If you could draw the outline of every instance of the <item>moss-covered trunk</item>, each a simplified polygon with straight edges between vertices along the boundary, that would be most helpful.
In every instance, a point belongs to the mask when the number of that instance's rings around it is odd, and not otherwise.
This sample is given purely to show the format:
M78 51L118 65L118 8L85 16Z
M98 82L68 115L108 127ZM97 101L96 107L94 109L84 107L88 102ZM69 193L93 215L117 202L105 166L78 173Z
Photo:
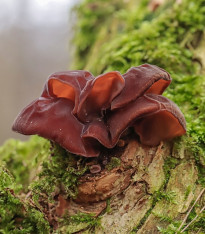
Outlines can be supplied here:
M88 69L96 75L106 71L117 70L123 73L130 67L146 63L155 64L165 69L172 75L173 81L165 94L170 99L177 103L184 114L187 122L187 134L170 142L162 142L158 147L146 147L140 144L136 135L131 132L124 134L115 148L110 150L103 148L100 157L88 159L68 153L58 146L38 137L33 137L26 143L13 140L8 141L0 150L1 165L0 170L0 233L173 233L205 233L205 215L204 211L205 201L205 83L205 0L166 1L157 8L147 0L136 1L132 0L126 1L119 0L109 1L103 1L85 0L76 10L79 16L74 42L76 46L76 52L74 69Z
M28 190L25 185L24 192L15 184L12 176L5 167L1 167L1 219L0 230L4 233L11 233L20 230L24 233L161 233L175 233L184 219L181 230L199 213L198 219L186 230L199 231L204 231L204 216L200 211L204 205L203 184L200 184L200 176L204 174L199 171L200 166L196 164L196 160L191 152L186 151L183 140L179 139L174 142L162 142L158 147L146 147L141 145L134 134L130 133L121 139L118 145L112 150L103 149L99 158L87 159L71 155L56 145L48 147L50 143L40 139L34 138L30 140L33 144L33 148L28 149L32 152L36 147L41 154L36 156L36 159L45 160L40 170L36 161L35 168L41 172L34 180ZM13 143L8 149L6 144L3 149L10 153L15 149L19 152L19 146ZM191 210L189 209L198 196L198 204ZM92 171L95 164L101 167L100 171ZM7 166L12 156L8 156L7 154ZM32 145L26 142L23 149L27 149L26 145ZM191 212L187 220L185 218L189 211ZM25 152L20 152L16 159L21 155ZM22 170L19 166L15 171Z

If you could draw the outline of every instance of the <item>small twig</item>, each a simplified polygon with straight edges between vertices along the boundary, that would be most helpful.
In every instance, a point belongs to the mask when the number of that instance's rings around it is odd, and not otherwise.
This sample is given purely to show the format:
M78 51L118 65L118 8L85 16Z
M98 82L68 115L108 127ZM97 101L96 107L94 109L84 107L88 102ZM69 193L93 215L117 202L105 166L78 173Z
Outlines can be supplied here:
M30 196L32 192L30 191L26 194L25 199L26 201Z
M177 230L176 233L179 231L180 231L180 230L186 221L188 217L195 205L202 195L204 193L205 189L204 187L198 196L194 203L190 209L187 213L181 224Z
M190 223L184 227L184 229L180 232L184 232L198 217L200 213L201 214L205 209L205 205L200 211Z

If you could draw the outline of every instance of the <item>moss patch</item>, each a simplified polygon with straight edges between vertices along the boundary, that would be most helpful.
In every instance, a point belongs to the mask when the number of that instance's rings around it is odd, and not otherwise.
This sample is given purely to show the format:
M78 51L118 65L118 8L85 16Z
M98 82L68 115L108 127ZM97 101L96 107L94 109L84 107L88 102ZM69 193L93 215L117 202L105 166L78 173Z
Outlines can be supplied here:
M50 227L47 221L42 213L38 210L34 208L27 202L23 201L14 193L19 191L19 186L15 183L14 179L11 174L4 166L0 166L0 233L40 233L42 234L50 232Z
M82 175L86 172L87 168L85 164L86 158L80 157L73 155L65 150L57 144L51 144L50 151L45 159L42 164L42 168L38 176L39 178L31 184L31 188L33 195L33 199L38 204L39 194L44 193L51 201L55 194L55 190L62 190L64 194L68 197L74 198L77 194L78 177Z
M61 226L59 230L64 233L75 233L83 230L84 231L88 230L90 234L91 233L95 233L94 232L95 227L99 227L100 225L100 218L96 218L95 216L91 214L80 213L69 217L67 217L65 216L60 225Z
M11 139L7 141L4 145L0 147L0 161L5 164L6 168L11 172L17 184L21 184L23 189L26 191L29 184L34 177L36 173L36 171L40 163L48 152L49 146L49 141L40 137L36 136L32 136L28 141L23 142L19 140Z
M121 160L120 159L116 157L112 157L110 161L105 167L107 170L111 170L116 167L120 166L121 162Z

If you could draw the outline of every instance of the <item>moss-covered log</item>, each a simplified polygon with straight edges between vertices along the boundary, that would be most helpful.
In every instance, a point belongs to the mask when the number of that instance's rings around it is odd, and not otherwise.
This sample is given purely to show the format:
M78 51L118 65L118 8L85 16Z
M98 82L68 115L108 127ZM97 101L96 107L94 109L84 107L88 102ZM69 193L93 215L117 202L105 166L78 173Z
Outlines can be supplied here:
M181 233L205 233L205 215L204 211L205 201L205 83L205 31L204 27L205 17L205 0L159 1L161 5L153 7L153 1L143 0L139 1L131 0L100 1L86 0L76 10L78 17L74 42L76 46L74 69L88 69L96 75L107 71L118 70L123 73L132 66L136 66L145 63L152 63L165 69L172 75L173 82L164 94L170 99L177 103L184 114L187 122L187 134L170 142L163 142L157 147L145 147L140 144L136 135L131 132L124 135L114 149L109 150L102 148L101 155L97 158L88 159L68 153L57 145L52 144L48 141L38 137L33 137L27 142L22 142L11 140L0 148L1 165L0 170L0 233ZM92 170L97 164L99 171Z

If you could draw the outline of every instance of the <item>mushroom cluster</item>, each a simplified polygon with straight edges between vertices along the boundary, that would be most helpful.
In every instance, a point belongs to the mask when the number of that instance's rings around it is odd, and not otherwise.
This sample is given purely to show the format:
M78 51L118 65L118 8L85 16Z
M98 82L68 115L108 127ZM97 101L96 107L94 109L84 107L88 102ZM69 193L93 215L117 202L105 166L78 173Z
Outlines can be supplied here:
M27 135L37 134L58 143L69 152L86 157L95 157L99 155L101 145L108 148L113 148L117 143L121 135L127 128L132 127L139 136L142 144L153 146L157 145L161 140L168 140L183 135L186 131L186 125L184 117L177 105L165 97L161 95L171 82L170 75L164 70L156 66L147 64L131 68L123 75L117 71L110 72L101 75L95 78L90 72L81 70L60 72L54 73L48 78L41 96L23 109L14 122L12 130Z

